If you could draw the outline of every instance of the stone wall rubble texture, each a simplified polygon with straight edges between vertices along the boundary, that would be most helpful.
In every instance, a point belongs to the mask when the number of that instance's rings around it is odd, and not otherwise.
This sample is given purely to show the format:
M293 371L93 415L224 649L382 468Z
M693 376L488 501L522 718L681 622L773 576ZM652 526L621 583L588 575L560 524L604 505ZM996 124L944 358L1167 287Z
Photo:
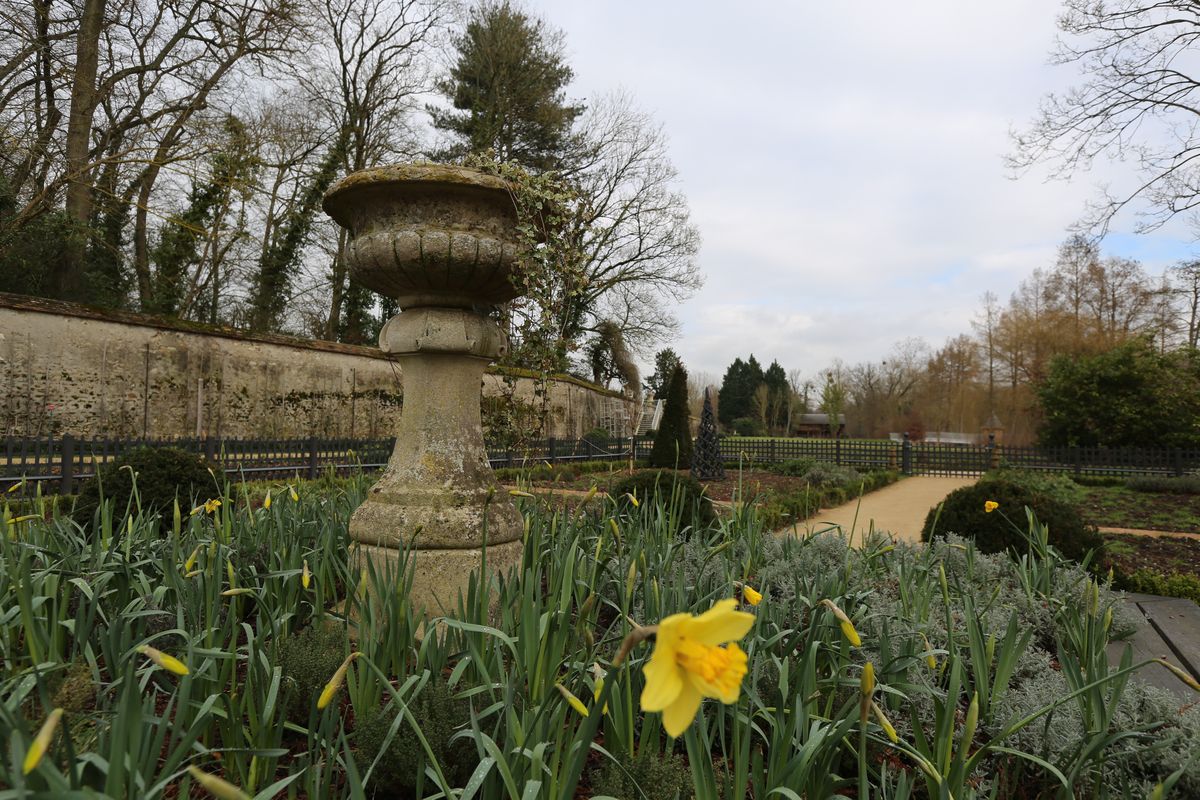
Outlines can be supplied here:
M222 328L169 322L149 317L15 295L0 294L0 367L5 377L0 394L0 428L6 436L25 437L70 434L83 437L194 437L251 438L315 436L364 438L392 436L402 405L400 371L395 361L377 348L248 333ZM550 436L576 439L597 425L609 405L622 403L616 394L571 378L550 383ZM484 376L483 396L501 398L510 394L519 403L537 403L537 380L518 376L510 388L501 374L492 372Z

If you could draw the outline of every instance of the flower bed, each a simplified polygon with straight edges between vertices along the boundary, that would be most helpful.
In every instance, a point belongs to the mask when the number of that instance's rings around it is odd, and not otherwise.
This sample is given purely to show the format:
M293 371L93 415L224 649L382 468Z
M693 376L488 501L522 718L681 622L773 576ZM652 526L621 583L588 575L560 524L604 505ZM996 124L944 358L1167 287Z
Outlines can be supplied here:
M348 562L346 520L366 489L363 481L320 493L277 488L270 503L240 487L166 524L138 516L104 515L94 533L41 509L9 521L0 549L0 735L9 747L0 762L0 785L62 796L85 788L113 797L215 796L547 798L609 797L941 797L1086 795L1145 797L1161 783L1163 796L1190 797L1200 791L1200 710L1130 679L1138 663L1108 661L1106 643L1126 630L1118 598L1035 541L1025 561L982 555L958 538L914 548L876 539L854 550L835 537L774 538L750 506L685 539L675 535L666 510L650 501L620 512L602 495L552 513L529 498L523 569L499 583L493 604L477 590L424 639L406 601L403 576L360 572ZM347 626L333 610L348 610L357 623Z

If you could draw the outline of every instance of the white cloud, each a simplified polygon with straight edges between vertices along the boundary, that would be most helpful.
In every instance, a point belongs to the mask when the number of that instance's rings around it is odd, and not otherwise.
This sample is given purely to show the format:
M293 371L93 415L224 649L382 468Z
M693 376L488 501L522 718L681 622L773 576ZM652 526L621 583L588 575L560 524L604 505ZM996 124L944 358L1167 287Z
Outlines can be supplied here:
M566 32L569 57L577 75L572 94L589 98L622 85L663 124L704 244L700 259L708 285L679 309L683 334L675 346L691 370L720 374L734 357L750 354L813 373L837 357L849 362L882 358L897 340L918 335L937 347L947 337L968 331L981 294L990 289L1005 298L1033 268L1052 264L1055 249L1101 183L1128 179L1119 166L1104 166L1072 183L1046 182L1039 173L1012 180L1003 165L1011 128L1029 122L1043 93L1071 85L1071 69L1047 66L1058 3L1039 0L980 5L953 0L866 4L757 1L740 3L532 0L532 7ZM1113 236L1105 246L1114 253L1146 258L1148 268L1167 264L1183 250L1188 233L1176 226L1149 237Z

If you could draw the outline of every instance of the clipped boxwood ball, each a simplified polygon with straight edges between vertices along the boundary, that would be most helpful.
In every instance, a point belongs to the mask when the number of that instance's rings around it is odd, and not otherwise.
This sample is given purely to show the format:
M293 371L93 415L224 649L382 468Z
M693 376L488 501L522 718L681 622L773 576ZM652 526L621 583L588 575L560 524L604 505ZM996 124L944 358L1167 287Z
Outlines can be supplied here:
M142 509L147 514L159 513L165 526L170 525L175 498L185 514L195 505L217 495L218 489L210 464L201 455L170 447L141 447L129 451L101 467L98 475L83 482L72 516L83 527L90 526L100 505L101 497L114 502L114 514L120 516L131 504L135 483Z
M927 515L921 539L927 543L932 536L953 533L972 539L981 552L994 553L1007 550L1020 554L1028 551L1026 506L1032 509L1038 521L1048 527L1049 543L1066 557L1078 561L1090 550L1101 550L1103 542L1095 528L1085 523L1079 514L1072 506L1005 480L987 480L954 491L944 500L940 513L936 507ZM990 513L985 510L985 503L997 503L998 507Z
M633 495L640 503L662 503L665 507L678 502L680 528L700 529L708 527L715 519L712 503L706 495L700 483L686 473L669 470L642 470L623 478L610 489L610 493L622 506L622 510L627 511L630 504L625 494Z

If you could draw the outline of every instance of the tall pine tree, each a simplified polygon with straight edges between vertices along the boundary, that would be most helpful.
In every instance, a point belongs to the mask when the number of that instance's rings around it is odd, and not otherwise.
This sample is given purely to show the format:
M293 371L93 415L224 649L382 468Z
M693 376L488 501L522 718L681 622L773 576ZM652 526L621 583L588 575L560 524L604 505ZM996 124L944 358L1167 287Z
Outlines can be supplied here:
M678 365L673 372L667 388L667 394L663 414L650 456L650 465L654 467L666 468L689 469L692 462L692 442L689 419L687 396L687 373L682 365Z
M492 152L499 161L514 162L538 171L558 168L571 142L571 126L584 108L566 99L565 88L574 75L564 59L561 33L505 1L486 0L471 10L465 29L454 41L458 57L447 78L438 83L438 90L451 102L453 109L430 108L434 127L453 136L452 144L434 156L439 160L454 160L470 153Z

